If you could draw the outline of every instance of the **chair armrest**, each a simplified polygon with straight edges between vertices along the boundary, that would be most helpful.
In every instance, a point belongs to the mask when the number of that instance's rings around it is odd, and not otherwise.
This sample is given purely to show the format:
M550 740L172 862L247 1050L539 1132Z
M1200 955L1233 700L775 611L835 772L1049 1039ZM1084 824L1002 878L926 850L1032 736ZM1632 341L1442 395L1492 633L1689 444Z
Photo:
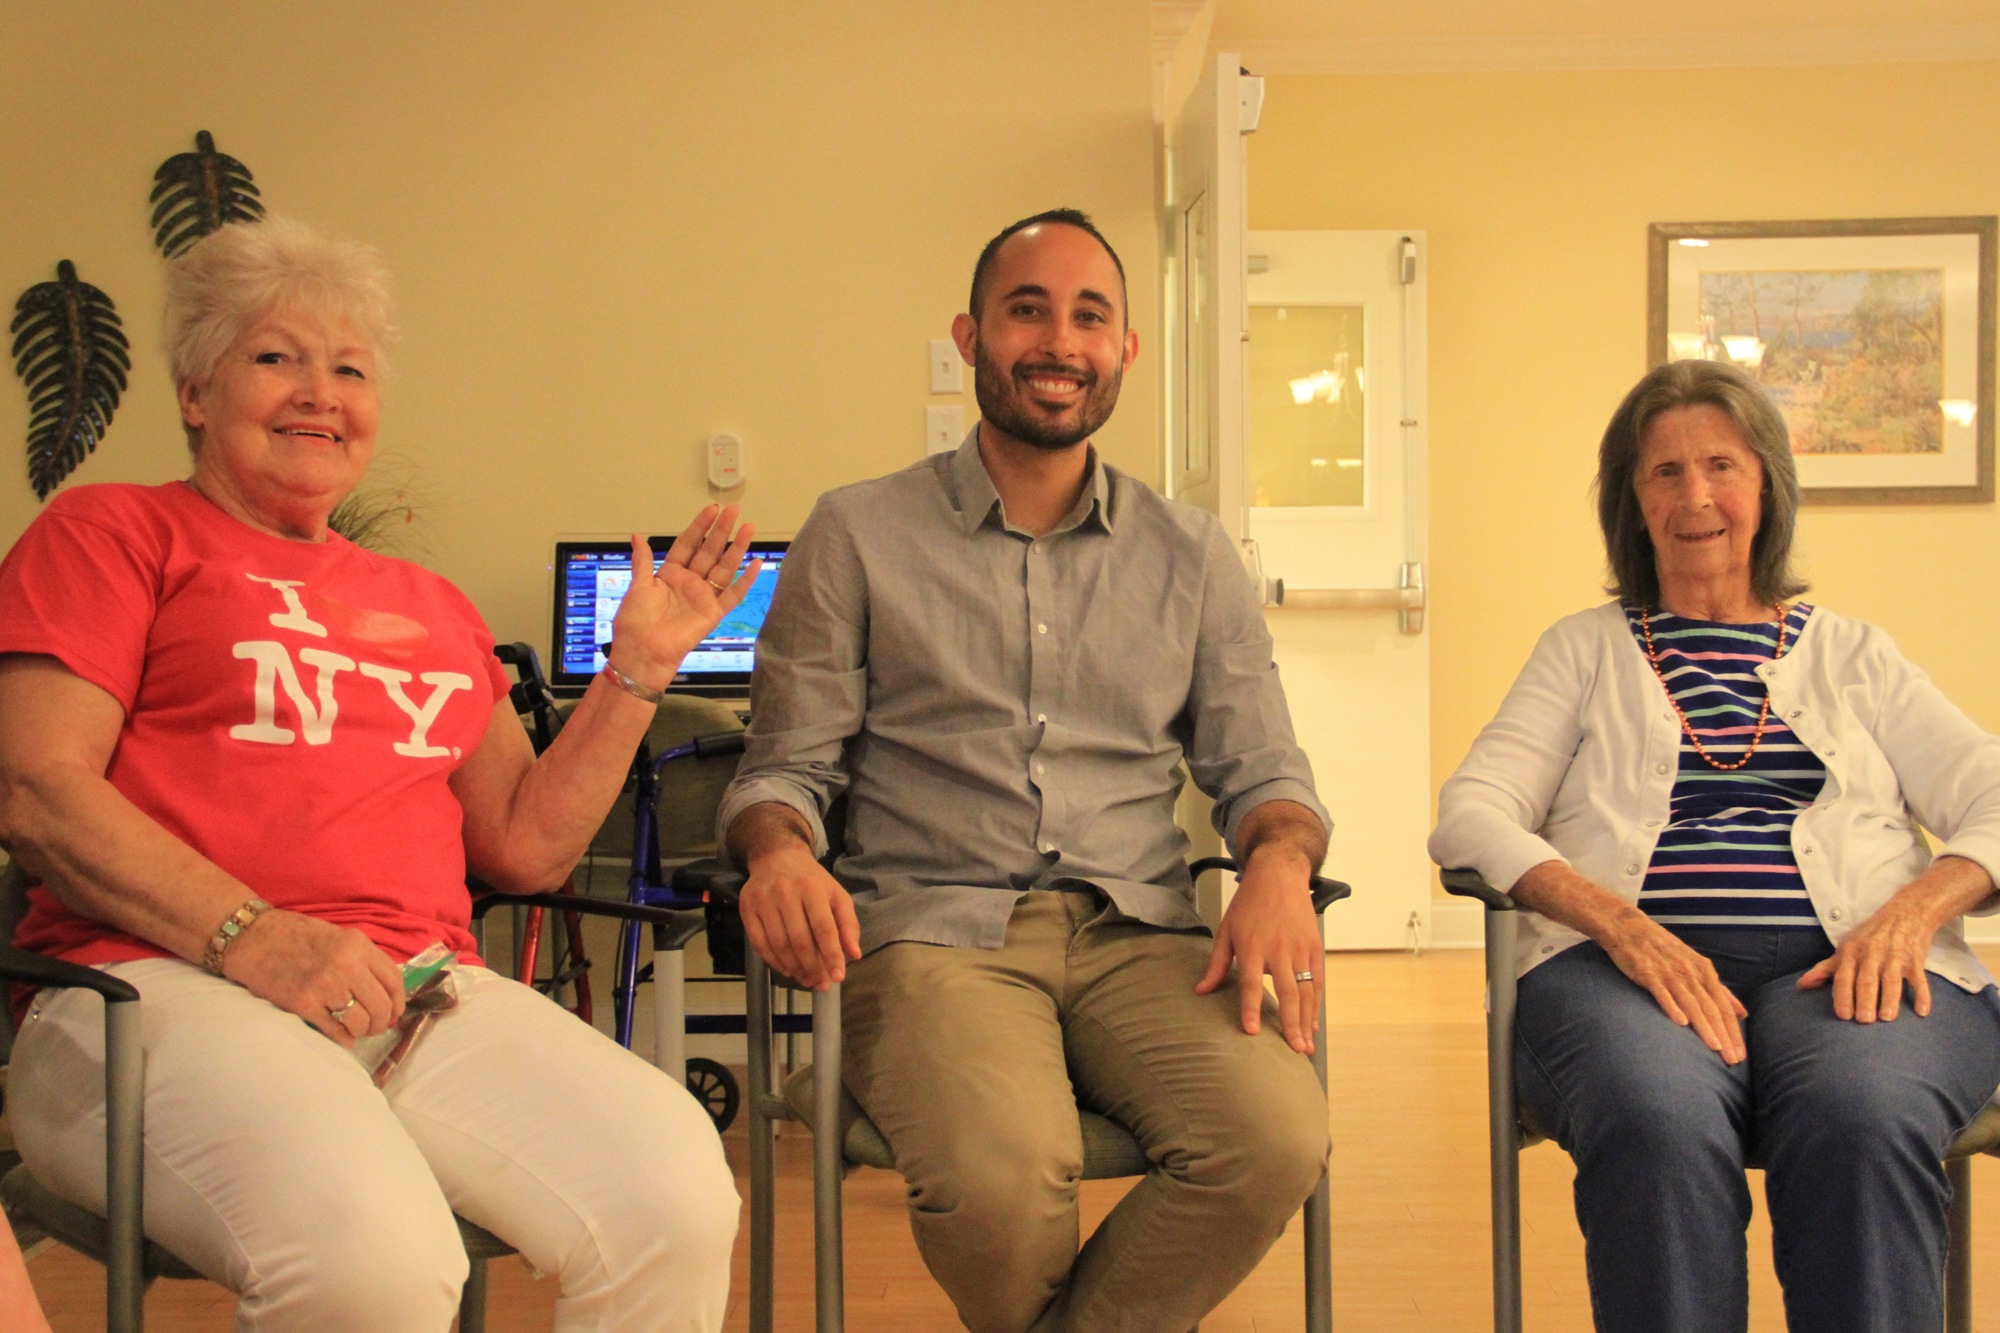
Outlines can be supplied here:
M138 990L125 981L93 968L49 958L8 946L0 946L0 979L46 988L86 988L98 992L107 1002L122 1003L136 1002L140 997Z
M745 751L747 731L739 730L694 737L690 743L698 758L705 759L741 754Z
M701 858L676 868L673 877L673 886L676 892L692 895L705 893L715 901L734 906L739 902L742 889L748 878L740 872L729 868L716 858Z
M1314 874L1310 880L1315 914L1322 913L1333 903L1349 897L1353 891L1347 883ZM1239 868L1236 859L1228 857L1209 857L1198 859L1190 864L1191 875L1196 879L1212 870L1226 870L1235 873Z
M478 920L495 906L539 907L551 911L612 918L648 924L656 929L656 941L668 948L680 948L705 928L705 918L700 910L671 908L584 897L580 894L541 893L515 895L495 893L474 898L471 915Z
M1444 869L1441 873L1442 884L1449 894L1479 899L1490 911L1510 911L1519 909L1510 895L1487 884L1477 871L1469 869Z

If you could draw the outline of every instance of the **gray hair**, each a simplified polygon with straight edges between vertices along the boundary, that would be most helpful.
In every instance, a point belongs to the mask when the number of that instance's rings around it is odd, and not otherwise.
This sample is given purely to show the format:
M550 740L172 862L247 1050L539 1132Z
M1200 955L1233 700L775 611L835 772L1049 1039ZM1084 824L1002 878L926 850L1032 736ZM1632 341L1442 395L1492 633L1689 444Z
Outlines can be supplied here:
M1809 585L1792 569L1791 558L1799 491L1787 427L1777 406L1754 380L1731 364L1702 360L1682 360L1655 367L1626 395L1602 436L1595 488L1609 571L1607 591L1629 606L1656 606L1660 596L1655 554L1636 493L1636 475L1642 444L1653 421L1667 411L1702 404L1725 412L1762 466L1761 521L1752 545L1751 578L1753 594L1761 601L1776 603L1804 593Z
M164 339L175 390L207 380L226 352L250 325L273 311L286 311L353 332L371 351L378 381L387 377L387 353L396 333L389 277L378 251L368 246L333 238L298 220L272 215L252 223L228 224L207 236L167 264Z

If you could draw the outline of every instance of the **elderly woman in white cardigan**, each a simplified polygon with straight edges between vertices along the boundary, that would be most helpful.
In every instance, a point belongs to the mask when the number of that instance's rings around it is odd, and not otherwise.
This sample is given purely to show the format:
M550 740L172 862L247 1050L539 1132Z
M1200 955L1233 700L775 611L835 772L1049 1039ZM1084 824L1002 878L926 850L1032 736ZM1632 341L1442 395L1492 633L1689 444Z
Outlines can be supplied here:
M1616 600L1551 627L1442 795L1430 853L1508 890L1524 910L1515 1060L1523 1101L1577 1162L1576 1201L1599 1330L1719 1333L1747 1326L1745 1157L1761 1155L1789 1328L1907 1333L1940 1328L1949 1190L1940 1155L2000 1083L2000 1005L1992 978L1963 943L1961 914L1993 905L2000 862L2000 743L1972 723L1877 629L1804 602L1789 557L1798 492L1783 418L1753 381L1724 364L1680 361L1649 373L1619 407L1601 443L1597 498ZM1933 857L1919 825L1944 844Z

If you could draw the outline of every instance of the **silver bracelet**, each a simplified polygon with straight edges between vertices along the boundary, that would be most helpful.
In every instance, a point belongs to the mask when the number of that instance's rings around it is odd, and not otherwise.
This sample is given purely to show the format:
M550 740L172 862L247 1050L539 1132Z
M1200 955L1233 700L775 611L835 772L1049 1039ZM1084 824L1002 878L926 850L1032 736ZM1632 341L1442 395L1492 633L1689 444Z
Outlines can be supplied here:
M652 705L659 705L665 699L665 691L646 686L621 672L607 662L604 671L620 688L637 698Z

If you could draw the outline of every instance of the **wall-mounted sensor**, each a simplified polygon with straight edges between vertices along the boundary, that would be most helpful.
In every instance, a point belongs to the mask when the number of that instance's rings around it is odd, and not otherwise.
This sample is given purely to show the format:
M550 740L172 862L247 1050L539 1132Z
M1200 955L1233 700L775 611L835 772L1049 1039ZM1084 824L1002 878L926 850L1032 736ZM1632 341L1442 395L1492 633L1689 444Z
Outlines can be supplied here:
M743 440L734 434L718 433L709 437L705 446L708 479L712 487L724 490L733 489L744 484L746 473Z

